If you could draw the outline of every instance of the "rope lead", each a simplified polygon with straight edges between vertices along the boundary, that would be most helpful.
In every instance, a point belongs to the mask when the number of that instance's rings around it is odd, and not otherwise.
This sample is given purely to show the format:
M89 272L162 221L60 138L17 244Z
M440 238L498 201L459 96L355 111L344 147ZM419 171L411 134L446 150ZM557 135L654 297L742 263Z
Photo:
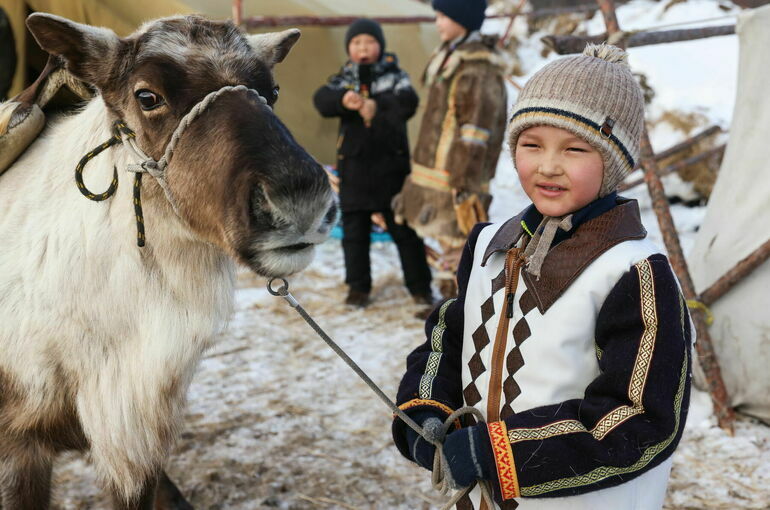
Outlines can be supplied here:
M443 475L449 471L448 463L444 455L442 446L444 437L454 422L466 414L473 414L480 424L485 419L479 410L470 406L463 407L453 412L445 421L437 438L432 436L428 437L423 428L413 420L393 402L349 356L326 333L305 310L288 290L290 285L287 280L279 277L270 279L267 284L267 289L270 294L277 297L283 297L324 341L369 387L391 410L399 418L425 440L436 447L436 452L432 474L432 487L445 496L453 489L448 478ZM483 497L489 508L494 508L492 492L488 482L480 479L479 484ZM441 510L449 510L474 487L470 486L456 492ZM272 286L275 281L282 281L281 286L276 289Z

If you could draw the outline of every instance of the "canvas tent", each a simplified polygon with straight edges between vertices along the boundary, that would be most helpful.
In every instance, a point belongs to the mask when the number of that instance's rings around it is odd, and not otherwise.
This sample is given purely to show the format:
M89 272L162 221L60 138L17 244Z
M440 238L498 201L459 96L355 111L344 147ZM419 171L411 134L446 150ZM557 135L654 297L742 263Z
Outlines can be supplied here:
M741 13L736 27L740 43L737 96L728 145L706 214L688 261L692 277L697 291L702 292L740 261L770 238L770 222L767 217L770 200L770 160L767 153L767 134L770 129L770 102L766 93L770 88L770 69L765 64L770 43L770 6ZM733 406L770 424L770 315L767 310L770 285L770 261L761 266L711 306L715 320L710 328L725 384Z
M336 121L321 119L312 106L312 93L343 63L346 56L343 44L345 27L299 27L304 34L286 61L276 68L276 75L281 87L281 97L276 110L298 140L311 154L324 163L333 163L336 137ZM232 17L231 2L226 0L60 0L0 0L0 4L9 15L15 36L18 64L11 95L20 91L25 84L22 70L26 68L27 45L24 19L29 11L49 12L84 23L111 28L122 37L135 30L143 21L175 14L199 13L213 19L223 19ZM432 16L431 7L412 0L256 0L243 0L243 16L300 16ZM384 26L388 48L398 54L402 67L410 73L416 86L428 57L439 40L433 24L388 25ZM411 125L409 133L416 134L416 125ZM418 111L413 124L422 116ZM278 28L258 31L282 30Z

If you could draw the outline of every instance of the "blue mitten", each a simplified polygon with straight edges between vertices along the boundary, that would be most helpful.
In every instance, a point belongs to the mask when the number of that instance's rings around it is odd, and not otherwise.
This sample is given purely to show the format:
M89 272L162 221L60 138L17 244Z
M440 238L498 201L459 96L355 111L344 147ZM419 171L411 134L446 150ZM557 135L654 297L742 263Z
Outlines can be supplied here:
M406 427L406 438L408 447L412 458L419 466L432 471L435 453L435 447L409 427ZM443 420L433 413L429 412L418 412L410 416L414 421L422 426L427 436L435 438L443 425Z
M443 452L447 460L448 472L443 473L452 488L458 489L469 486L477 480L491 478L490 469L487 464L486 452L482 445L482 441L487 440L479 429L478 425L457 430L447 435L443 447Z

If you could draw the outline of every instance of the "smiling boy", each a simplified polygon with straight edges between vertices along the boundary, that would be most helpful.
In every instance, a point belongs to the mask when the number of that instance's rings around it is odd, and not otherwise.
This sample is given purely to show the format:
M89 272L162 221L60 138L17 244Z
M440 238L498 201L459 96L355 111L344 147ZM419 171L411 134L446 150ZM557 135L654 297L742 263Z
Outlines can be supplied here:
M652 510L662 508L673 453L681 436L689 402L692 332L688 311L667 259L646 237L636 202L618 197L615 188L633 168L638 157L644 114L643 95L626 62L626 53L612 46L588 46L583 55L562 58L547 65L532 77L519 96L509 127L511 151L521 184L533 204L504 223L477 225L469 236L458 271L459 295L436 308L426 325L428 341L410 354L397 397L400 407L429 429L463 406L474 406L485 416L485 423L467 423L447 435L443 445L449 476L457 488L487 479L495 490L496 508L526 510ZM397 419L392 427L396 444L405 456L430 470L436 450ZM476 488L458 504L458 509L488 509Z

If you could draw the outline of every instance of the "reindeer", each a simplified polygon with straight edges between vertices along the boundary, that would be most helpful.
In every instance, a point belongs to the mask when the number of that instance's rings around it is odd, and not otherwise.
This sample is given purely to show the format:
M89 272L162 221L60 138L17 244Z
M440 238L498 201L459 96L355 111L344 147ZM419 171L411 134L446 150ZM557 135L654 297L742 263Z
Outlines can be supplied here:
M43 50L64 61L67 71L95 88L98 94L78 112L52 123L0 179L0 438L0 485L3 510L39 510L49 508L52 463L57 453L70 449L86 452L118 509L153 509L156 487L183 417L186 391L197 363L227 319L233 305L235 261L264 276L288 275L304 268L312 258L314 245L326 239L337 210L323 169L300 147L271 109L279 94L272 72L300 36L298 29L263 35L243 35L232 23L212 21L195 16L165 18L148 23L123 40L109 30L83 25L49 14L31 14L26 23ZM73 171L86 153L92 155L82 170L82 186L76 186ZM91 151L107 140L117 141L96 156ZM137 228L145 231L146 245L137 246ZM144 174L143 182L125 169Z

